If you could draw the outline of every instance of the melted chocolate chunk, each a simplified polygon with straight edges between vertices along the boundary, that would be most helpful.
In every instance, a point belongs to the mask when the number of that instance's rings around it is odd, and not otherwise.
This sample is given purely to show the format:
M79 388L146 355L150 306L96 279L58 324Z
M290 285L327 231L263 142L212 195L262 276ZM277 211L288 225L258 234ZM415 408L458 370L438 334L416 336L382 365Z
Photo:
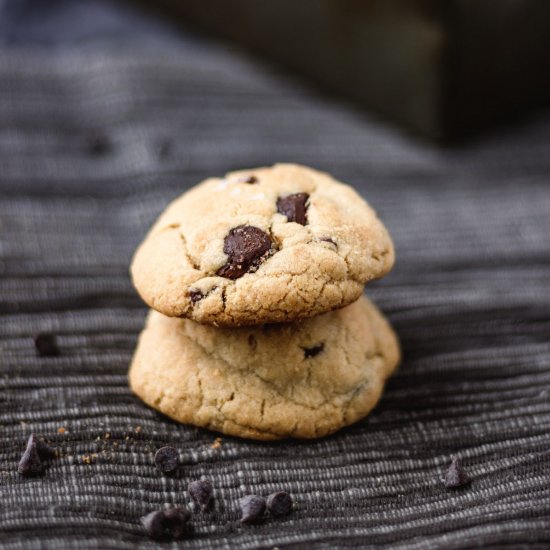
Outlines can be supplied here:
M212 483L208 480L200 480L189 483L188 487L188 491L191 496L196 503L201 509L204 513L208 508L210 503L213 496L213 490Z
M298 193L283 197L279 197L277 201L277 211L286 216L289 222L295 222L305 226L307 222L307 206L306 204L309 198L309 195L305 193Z
M279 517L284 516L289 514L292 509L293 504L291 496L287 492L283 491L279 491L268 496L267 501L267 508L270 513L274 516Z
M256 267L267 257L272 247L272 243L269 235L257 227L251 226L240 226L230 230L229 234L225 238L223 252L228 255L228 262L218 270L217 275L231 279L236 279L242 276L247 272Z
M324 343L321 343L317 345L310 348L303 348L304 352L304 355L306 359L315 357L324 350Z
M34 341L35 347L39 356L46 357L51 357L60 355L60 352L57 343L55 335L50 333L39 333L34 337Z
M165 473L170 473L176 470L179 464L179 455L178 451L173 447L169 446L165 446L157 450L155 454L154 461L157 468L161 471Z
M259 520L264 514L266 507L266 502L263 497L256 495L247 495L238 500L241 511L241 523L250 523Z
M162 510L154 511L141 518L140 520L148 536L155 539L179 539L185 534L187 525L186 525L190 518L190 513L184 508L174 508L167 510Z
M258 178L257 177L253 175L248 175L250 176L243 176L237 179L239 180L236 180L240 183L254 184L258 182Z
M468 475L462 466L460 458L453 455L451 463L445 475L444 483L446 488L456 488L461 487L469 483L470 480Z
M203 298L204 298L204 294L198 289L193 288L189 290L189 295L190 299L193 304L199 301Z

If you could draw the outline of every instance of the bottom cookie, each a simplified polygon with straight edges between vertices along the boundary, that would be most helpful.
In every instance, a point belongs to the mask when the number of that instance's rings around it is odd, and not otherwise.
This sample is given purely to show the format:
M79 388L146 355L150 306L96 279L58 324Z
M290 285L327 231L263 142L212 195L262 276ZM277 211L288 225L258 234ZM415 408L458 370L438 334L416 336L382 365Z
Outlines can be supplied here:
M288 437L313 438L325 436L366 416L379 401L385 381L397 365L400 357L398 341L391 327L379 311L365 296L356 302L344 308L297 323L235 328L218 328L183 319L166 317L155 311L151 311L139 340L129 373L130 387L144 402L177 421L211 429L230 435L261 440L270 440Z

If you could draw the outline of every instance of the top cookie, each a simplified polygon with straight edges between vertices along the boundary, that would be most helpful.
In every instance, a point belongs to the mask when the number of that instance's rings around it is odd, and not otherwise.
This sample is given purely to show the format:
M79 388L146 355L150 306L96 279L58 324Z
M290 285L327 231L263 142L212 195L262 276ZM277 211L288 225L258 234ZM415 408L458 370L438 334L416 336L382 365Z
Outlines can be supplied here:
M358 299L366 282L381 277L391 269L394 261L393 245L388 233L369 205L350 187L335 180L327 174L300 165L278 164L272 167L232 172L222 179L207 179L172 202L154 225L134 256L131 268L134 285L147 304L165 315L190 318L198 322L224 326L234 326L293 321L310 317L344 306Z

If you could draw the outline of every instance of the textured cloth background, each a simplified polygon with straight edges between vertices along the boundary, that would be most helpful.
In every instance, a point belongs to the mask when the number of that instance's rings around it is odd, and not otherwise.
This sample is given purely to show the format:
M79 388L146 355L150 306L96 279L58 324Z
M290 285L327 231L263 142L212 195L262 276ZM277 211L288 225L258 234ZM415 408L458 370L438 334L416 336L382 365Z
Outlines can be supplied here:
M393 132L352 107L316 95L298 83L219 47L193 40L148 47L83 46L69 51L0 50L0 544L2 548L155 548L143 534L137 518L165 504L188 504L187 482L205 475L213 480L216 499L211 513L193 515L194 537L165 547L234 548L385 546L396 548L464 548L480 545L546 547L550 544L550 120L547 116L452 151L439 151ZM269 164L278 161L296 161L324 169L356 186L377 210L395 238L398 260L394 271L367 291L393 322L402 342L405 361L370 418L329 438L310 442L257 443L225 437L216 449L216 434L173 423L140 403L127 389L126 372L146 311L132 287L127 273L132 251L167 202L203 178L237 168ZM293 494L296 504L293 515L256 526L238 525L237 498L247 493L267 494L281 488ZM41 478L21 478L15 469L31 430L46 438L62 452ZM473 479L471 486L451 493L442 487L441 477L453 453L459 453ZM166 443L180 448L183 467L178 478L163 477L153 466L154 451ZM40 330L58 334L61 357L37 358L31 337Z

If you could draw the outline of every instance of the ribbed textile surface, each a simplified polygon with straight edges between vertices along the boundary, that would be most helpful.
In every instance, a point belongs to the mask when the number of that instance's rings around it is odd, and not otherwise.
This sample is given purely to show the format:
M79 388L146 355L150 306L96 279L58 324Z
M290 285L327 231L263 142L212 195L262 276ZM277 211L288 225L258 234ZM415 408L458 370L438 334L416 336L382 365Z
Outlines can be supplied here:
M144 536L138 517L165 504L190 504L186 483L206 474L216 487L213 511L193 514L194 534L190 539L163 547L207 549L389 547L393 548L548 547L550 538L550 119L547 115L454 150L440 151L391 130L351 107L309 92L301 83L216 46L114 49L95 47L55 53L16 50L0 52L0 547L7 549L126 549L158 547ZM176 424L143 405L128 389L126 373L146 311L131 285L127 270L132 252L167 202L208 175L289 160L321 168L354 185L375 207L395 238L398 261L392 274L366 291L389 317L401 339L405 359L376 410L364 421L320 441L259 443L224 437L215 445L216 433ZM292 493L296 504L292 515L253 526L238 525L237 498L250 492L266 495L282 488ZM16 473L17 464L30 431L48 439L61 453L42 477L24 478ZM174 478L164 476L153 467L154 450L169 443L181 452L182 472ZM445 489L441 480L452 455L458 453L472 478L470 486L453 492ZM31 337L42 330L58 335L60 357L38 358Z

